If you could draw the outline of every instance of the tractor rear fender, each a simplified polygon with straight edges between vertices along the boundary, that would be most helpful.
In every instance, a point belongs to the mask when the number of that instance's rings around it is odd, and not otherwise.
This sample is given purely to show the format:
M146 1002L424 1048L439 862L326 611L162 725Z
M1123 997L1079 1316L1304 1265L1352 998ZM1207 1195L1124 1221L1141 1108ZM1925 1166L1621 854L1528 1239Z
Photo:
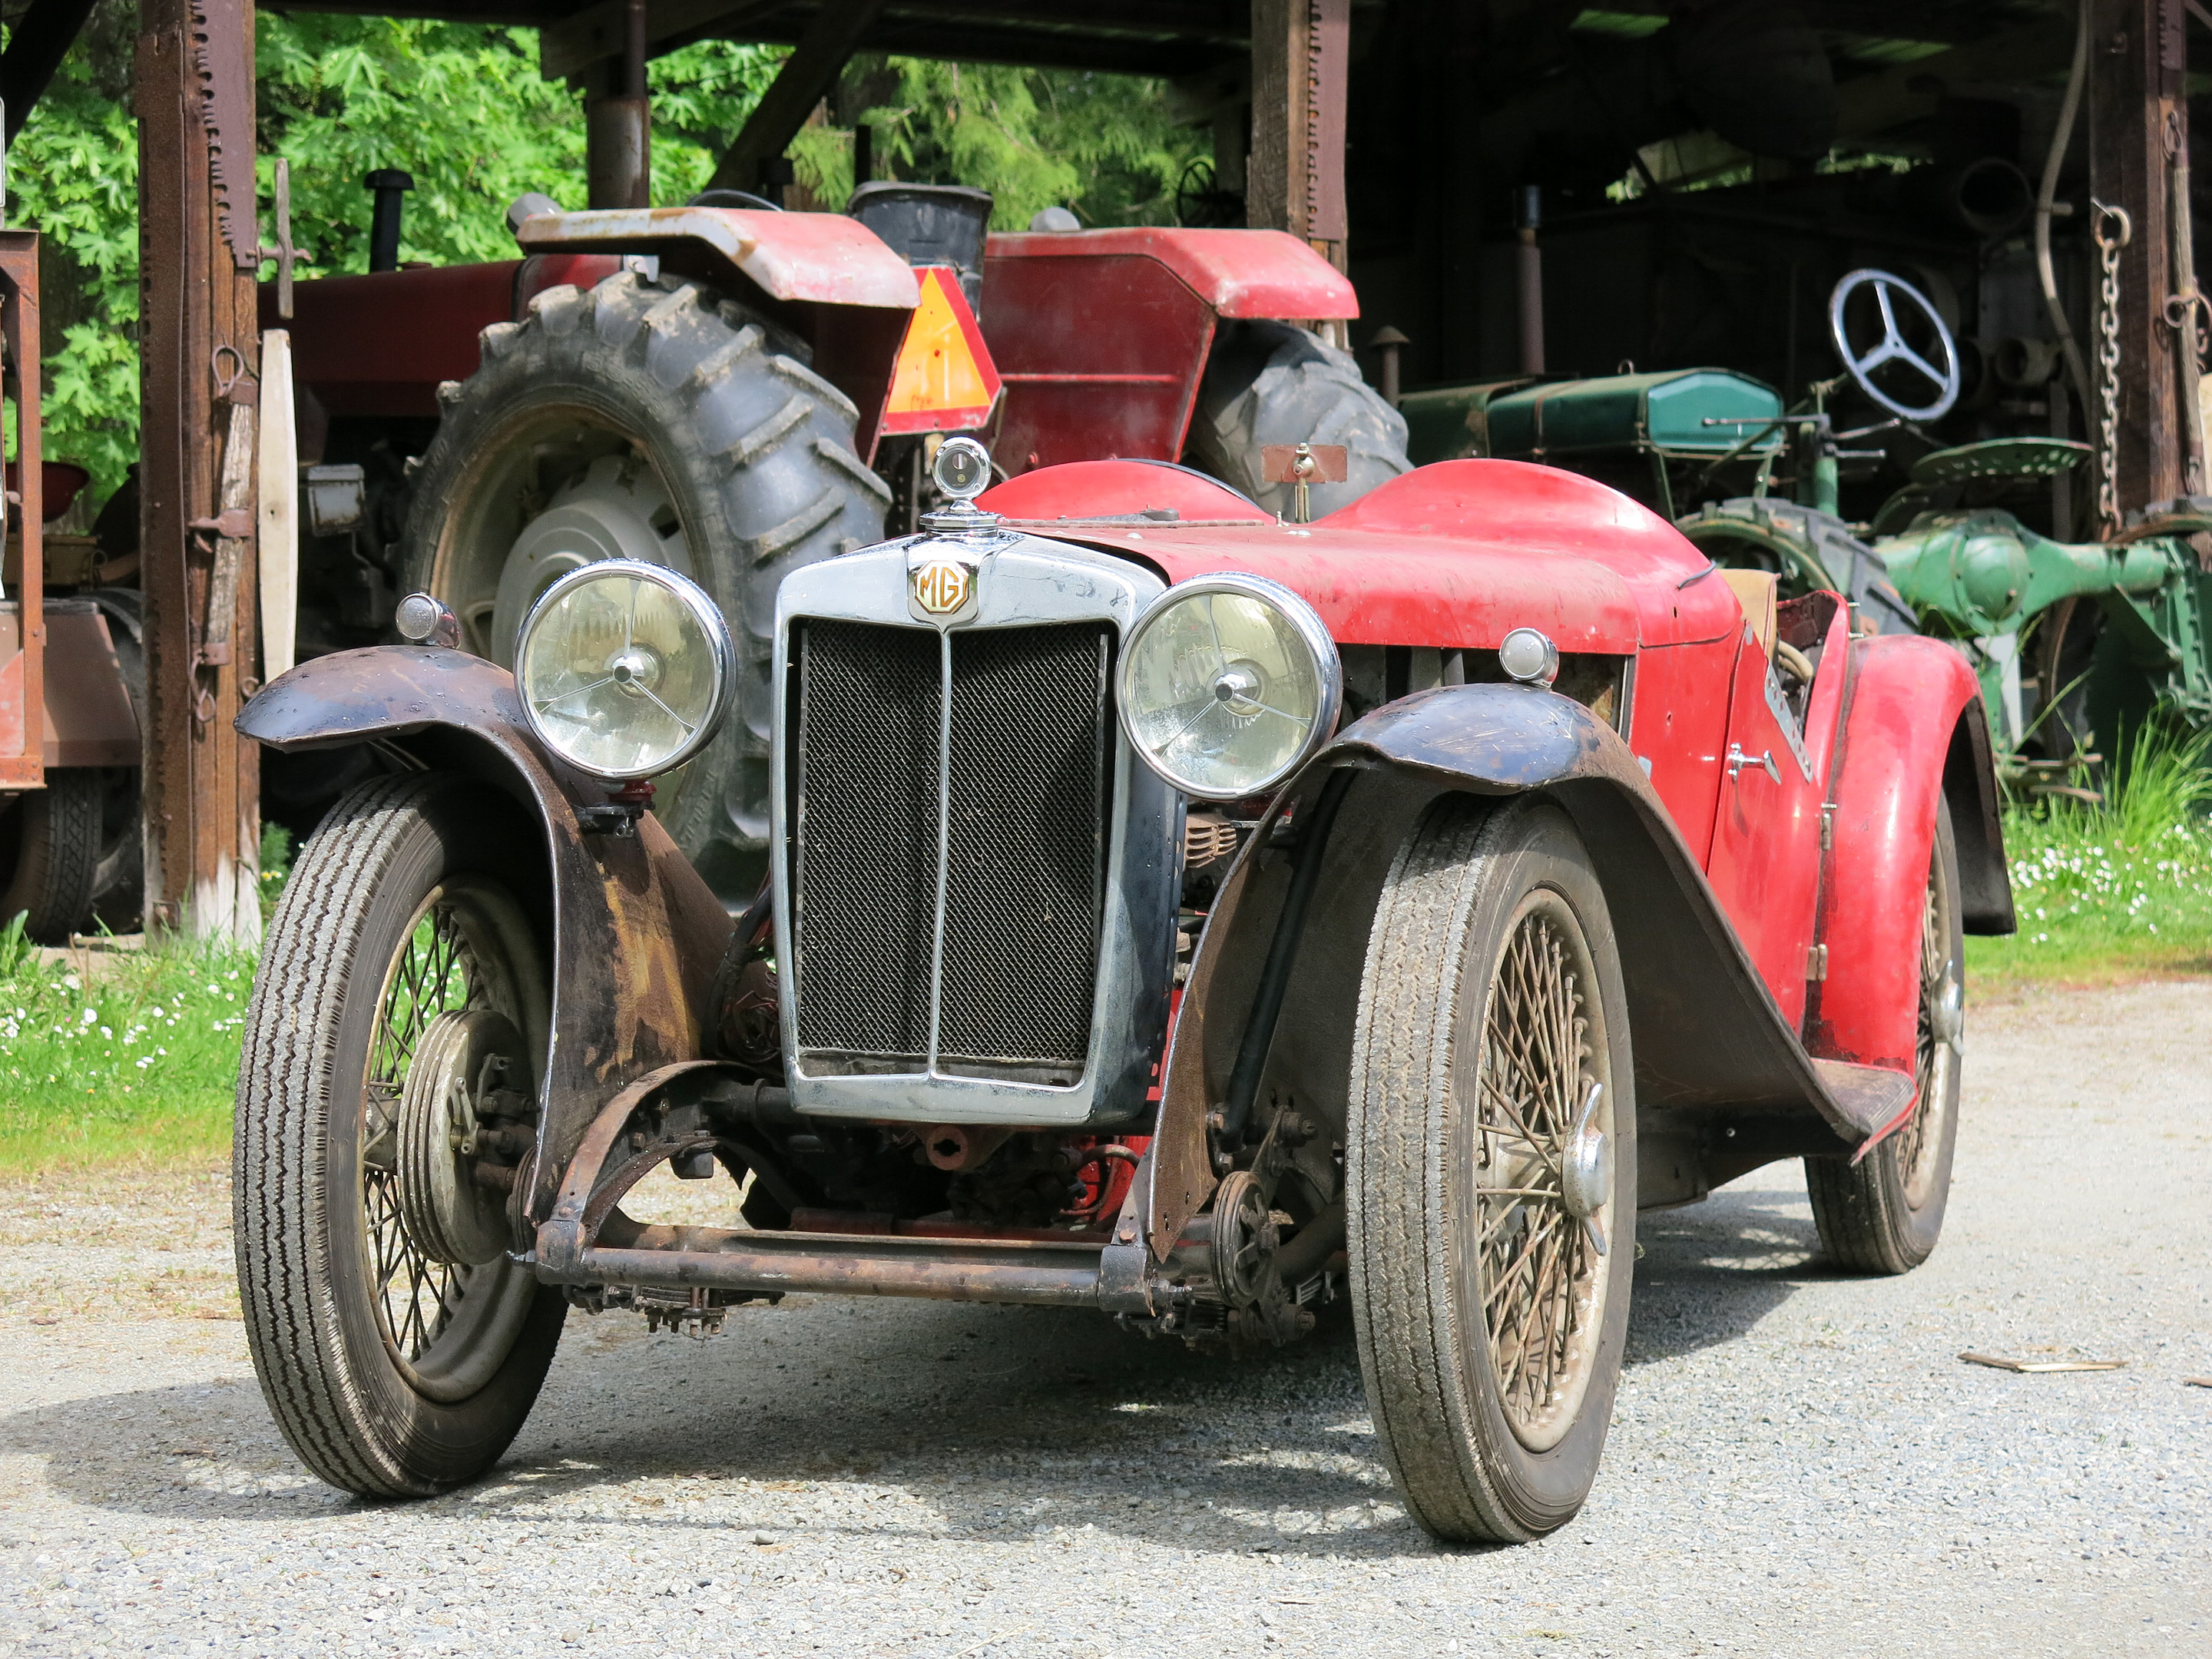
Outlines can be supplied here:
M1340 1139L1348 1109L1353 1026L1373 915L1389 866L1423 811L1443 794L1541 795L1571 817L1595 865L1619 945L1631 1018L1644 1204L1688 1201L1704 1193L1709 1148L1745 1169L1774 1157L1855 1149L1911 1100L1911 1075L1812 1059L1779 1010L1637 759L1613 728L1581 704L1544 690L1488 683L1430 690L1395 702L1350 726L1284 791L1223 882L1186 985L1164 1073L1159 1121L1139 1194L1145 1237L1162 1257L1215 1186L1206 1119L1231 1103L1231 1082L1277 951L1290 971L1252 1104L1289 1099ZM1322 864L1302 920L1287 902L1299 858L1316 856L1304 843L1317 843Z
M653 1069L698 1056L712 979L732 927L725 910L650 813L627 836L585 833L576 809L604 800L604 791L545 757L525 729L511 674L460 650L394 646L344 651L310 660L272 682L240 713L240 732L283 751L371 744L395 766L460 771L503 792L543 828L545 865L517 881L549 887L553 990L552 1049L541 1079L538 1157L529 1207L534 1219L549 1213L562 1168L601 1106L623 1086Z
M2000 799L1983 701L1974 672L1957 649L1914 635L1856 640L1838 755L1830 779L1831 844L1825 859L1817 937L1826 951L1826 977L1810 985L1806 1029L1808 1047L1817 1055L1884 1067L1912 1068L1917 1034L1921 927L1938 801L1949 805L1960 866L1962 921L1968 933L2007 933L2014 929L2013 902L1999 821Z

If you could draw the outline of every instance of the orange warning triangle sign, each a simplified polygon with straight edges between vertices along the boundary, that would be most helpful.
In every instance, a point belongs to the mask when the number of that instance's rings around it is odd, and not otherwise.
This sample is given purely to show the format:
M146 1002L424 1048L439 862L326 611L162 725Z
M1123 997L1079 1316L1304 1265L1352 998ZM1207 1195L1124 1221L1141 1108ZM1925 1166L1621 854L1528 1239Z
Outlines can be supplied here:
M887 434L974 429L987 423L1000 388L1000 379L958 284L957 273L949 267L932 266L921 269L921 294L896 362L880 430Z

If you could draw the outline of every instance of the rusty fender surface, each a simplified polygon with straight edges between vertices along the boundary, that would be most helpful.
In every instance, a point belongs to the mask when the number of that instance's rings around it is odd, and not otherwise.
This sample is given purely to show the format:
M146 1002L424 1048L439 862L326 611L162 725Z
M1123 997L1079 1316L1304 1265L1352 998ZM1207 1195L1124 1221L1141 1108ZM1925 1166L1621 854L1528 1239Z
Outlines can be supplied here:
M1430 803L1449 792L1505 796L1539 791L1571 816L1591 855L1618 938L1631 1014L1638 1114L1759 1126L1798 1150L1843 1152L1857 1146L1910 1102L1912 1079L1895 1073L1811 1059L1765 988L1698 866L1625 741L1580 703L1538 688L1487 684L1434 689L1397 702L1349 726L1286 787L1223 884L1185 987L1164 1078L1159 1125L1134 1198L1151 1255L1162 1261L1215 1186L1205 1121L1223 1102L1298 853L1274 846L1271 829L1288 806L1292 826L1311 817L1329 774L1349 768L1358 775L1335 815L1257 1098L1287 1097L1341 1129L1347 1114L1353 1022L1372 919L1390 863Z
M240 733L283 751L374 742L410 763L467 773L503 790L532 812L543 827L552 898L553 981L552 1044L540 1085L541 1115L529 1213L540 1219L550 1212L562 1170L607 1097L635 1078L699 1054L711 981L732 926L721 906L653 817L645 815L633 836L583 834L575 808L605 799L605 788L549 759L526 732L509 672L459 650L392 645L342 652L303 663L265 688L240 714Z

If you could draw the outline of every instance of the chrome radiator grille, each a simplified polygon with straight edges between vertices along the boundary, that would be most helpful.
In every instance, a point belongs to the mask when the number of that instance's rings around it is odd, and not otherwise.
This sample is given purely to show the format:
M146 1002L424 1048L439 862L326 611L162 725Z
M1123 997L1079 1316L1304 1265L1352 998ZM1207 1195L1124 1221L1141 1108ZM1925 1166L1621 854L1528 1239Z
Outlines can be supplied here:
M813 1073L940 1072L1072 1084L1088 1060L1100 957L1111 809L1114 728L1108 686L1115 632L1103 623L955 631L807 619L793 625L792 918L797 1036L803 1064Z

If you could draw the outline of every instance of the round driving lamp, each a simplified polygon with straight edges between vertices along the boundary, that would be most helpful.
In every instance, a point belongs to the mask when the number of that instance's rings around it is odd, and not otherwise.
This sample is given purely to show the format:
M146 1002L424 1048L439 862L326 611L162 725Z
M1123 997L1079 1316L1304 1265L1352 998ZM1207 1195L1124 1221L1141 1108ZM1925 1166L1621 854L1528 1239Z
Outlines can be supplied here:
M1188 795L1204 799L1235 799L1268 793L1286 779L1332 735L1341 702L1342 671L1333 639L1318 615L1297 595L1277 582L1239 572L1194 578L1167 590L1140 617L1125 646L1120 669L1119 714L1124 732L1141 757L1168 782Z
M592 776L616 782L649 778L684 763L710 738L734 693L736 656L727 624L709 596L690 579L663 567L628 560L606 560L580 566L550 584L526 619L516 640L516 681L525 717L538 740L562 760Z

